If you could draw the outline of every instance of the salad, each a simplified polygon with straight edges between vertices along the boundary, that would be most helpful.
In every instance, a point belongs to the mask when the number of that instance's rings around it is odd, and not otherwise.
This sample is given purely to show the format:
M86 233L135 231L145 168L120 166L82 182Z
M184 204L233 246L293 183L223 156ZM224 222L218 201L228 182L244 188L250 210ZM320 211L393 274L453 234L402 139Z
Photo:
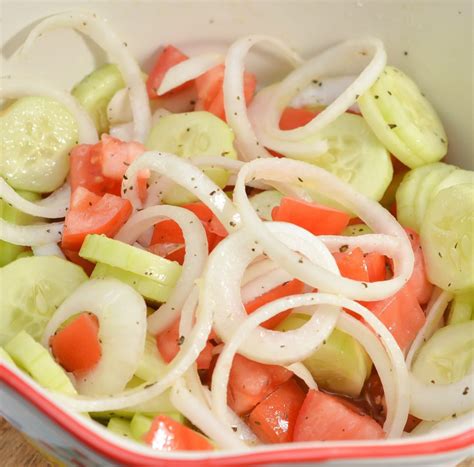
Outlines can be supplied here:
M245 449L262 444L344 440L380 440L422 434L473 414L474 302L474 172L441 161L448 154L448 138L436 112L412 79L399 69L389 65L383 42L372 37L352 39L335 45L310 58L303 58L278 38L253 34L233 41L224 55L212 52L190 57L173 45L159 45L152 69L142 70L124 41L95 13L73 11L48 17L36 25L9 64L26 57L32 44L55 28L72 28L88 36L106 51L111 62L99 67L67 92L42 82L11 74L1 78L0 151L0 256L1 270L0 355L2 365L15 366L52 394L57 403L99 423L118 435L161 451L184 450ZM282 80L265 84L244 64L248 53L262 42L271 48L292 67Z

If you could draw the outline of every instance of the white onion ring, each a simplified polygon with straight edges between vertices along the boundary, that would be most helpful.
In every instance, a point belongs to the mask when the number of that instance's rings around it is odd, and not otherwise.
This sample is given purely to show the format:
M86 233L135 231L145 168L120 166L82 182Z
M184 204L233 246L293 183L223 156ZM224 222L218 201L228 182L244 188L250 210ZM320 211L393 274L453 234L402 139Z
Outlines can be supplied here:
M32 246L33 254L36 256L56 256L63 259L66 259L62 251L58 246L56 243L49 243L51 244L47 244L38 246Z
M78 130L78 139L80 144L94 144L98 142L98 134L93 122L88 114L71 94L57 89L35 79L26 80L19 77L9 77L0 78L0 98L15 99L28 96L37 96L48 97L57 101L63 105L71 114L76 119Z
M0 218L0 239L16 245L27 246L37 246L54 243L60 243L64 226L63 222L50 223L44 224L37 224L22 226L9 223Z
M146 305L144 299L131 287L115 279L88 280L76 289L60 306L50 319L43 334L42 344L49 349L49 340L62 323L72 316L85 311L95 314L99 321L99 339L101 343L101 357L96 366L81 377L77 377L75 386L81 394L94 395L111 395L123 390L137 369L139 361L144 351L146 335Z
M297 362L287 366L286 365L286 369L293 372L295 376L301 379L307 385L309 389L313 389L318 390L317 384L312 375L303 363Z
M240 171L234 191L234 199L243 223L269 256L282 267L297 278L321 291L341 294L356 300L381 300L396 293L411 277L414 263L414 255L406 233L393 216L376 202L366 197L328 172L318 167L299 161L272 158L264 160L257 160L247 163ZM394 237L398 244L393 256L396 273L392 279L380 282L364 283L341 277L305 260L275 239L268 231L269 224L265 225L254 210L245 191L246 181L253 178L258 179L275 180L285 183L294 183L302 180L312 182L321 190L356 214L374 230Z
M221 54L213 53L207 53L193 57L192 57L171 67L165 74L157 91L157 95L160 96L173 89L183 84L200 76L217 65L223 63L224 58Z
M240 38L231 45L228 50L225 62L224 82L223 86L224 96L224 104L227 122L234 132L236 136L236 146L241 156L245 160L251 160L255 158L267 157L271 157L270 153L261 145L256 136L248 118L246 105L244 95L244 64L245 58L250 48L259 42L267 42L275 46L282 55L291 65L296 66L302 64L302 59L291 49L284 42L270 36L260 35L251 35Z
M147 208L133 215L117 234L115 238L126 243L133 243L145 231L160 221L166 219L171 219L177 223L182 230L186 248L183 266L180 277L175 285L171 294L166 303L148 317L148 332L156 334L167 328L175 321L194 285L195 280L199 278L203 272L208 255L208 245L205 231L199 218L192 212L184 208L164 205Z
M128 142L133 141L133 133L134 129L133 126L133 122L117 124L110 126L109 131L109 135L124 141Z
M24 43L17 52L17 54L26 53L41 35L49 31L60 28L73 28L89 37L102 47L117 65L129 91L134 124L134 140L144 142L148 135L151 124L151 115L148 97L141 70L127 47L127 43L122 41L104 20L93 13L75 10L50 16L39 23L32 29Z
M292 276L282 269L277 268L263 276L258 278L246 284L242 288L242 303L246 304L266 293L292 280Z

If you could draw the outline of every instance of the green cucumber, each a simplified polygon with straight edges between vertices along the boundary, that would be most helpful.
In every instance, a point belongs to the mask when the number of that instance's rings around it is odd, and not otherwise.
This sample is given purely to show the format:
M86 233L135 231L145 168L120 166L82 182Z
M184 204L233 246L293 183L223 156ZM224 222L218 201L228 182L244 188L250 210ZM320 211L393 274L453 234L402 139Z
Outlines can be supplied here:
M456 294L450 305L449 314L448 313L447 323L448 325L461 323L466 322L470 320L474 320L474 291L473 291L462 294Z
M161 284L155 280L118 268L102 263L97 263L91 275L91 278L99 278L112 277L131 286L147 300L157 303L162 303L167 301L172 291L172 287Z
M29 373L35 381L47 389L73 396L78 394L74 387L63 368L57 364L51 355L42 345L37 342L25 331L22 331L5 345L5 349L15 363Z
M18 210L6 202L2 199L0 199L0 218L1 218L10 223L18 225L29 225L40 219ZM0 267L4 266L17 258L19 254L27 250L25 246L16 245L0 240ZM39 194L25 191L18 191L18 194L29 201L37 201L42 198Z
M16 101L5 110L0 116L0 174L13 188L40 193L47 193L52 192L61 186L66 178L69 170L69 151L78 141L78 132L76 123L74 118L62 104L50 98L44 97L24 97Z
M370 358L363 348L354 338L343 332L335 329L321 347L303 362L313 376L318 385L328 390L354 397L360 394L366 380L370 374L372 366ZM310 319L308 315L295 313L286 318L276 329L282 331L292 330L300 327Z
M14 361L13 360L7 352L1 347L0 348L0 360L2 360L14 365L15 365Z
M278 207L284 195L275 190L268 190L262 192L255 195L250 198L250 202L252 206L261 219L268 221L272 221L272 212L273 208Z
M421 348L413 364L412 371L415 376L421 381L427 384L450 384L460 380L469 372L474 361L474 321L469 321L463 323L446 326L436 331L432 336Z
M22 330L26 331L35 339L40 339L47 323L60 304L82 283L88 279L82 268L70 262L57 257L39 256L33 256L17 260L0 269L0 282L1 286L0 303L0 346Z
M144 351L142 356L139 361L135 376L148 383L157 381L166 371L166 364L161 357L157 348L155 335L147 334Z
M368 234L372 234L373 232L370 228L370 227L365 224L354 224L346 227L343 231L341 235L348 236L355 236Z
M182 268L177 262L170 261L152 253L102 235L93 234L87 236L83 244L79 253L80 256L92 262L101 263L153 280L161 284L173 287L178 279Z
M133 439L133 435L131 429L129 421L118 417L112 417L109 421L107 425L107 429L115 434L126 438Z
M167 115L159 119L152 129L146 143L148 149L172 153L184 158L192 158L200 156L222 156L237 160L237 154L233 146L234 138L233 132L227 124L211 113L203 111ZM186 190L178 186L165 195L164 200L166 204L180 205L196 201L195 197ZM220 168L204 168L203 172L222 188L226 185L229 177L228 171Z
M18 255L15 259L18 259L30 257L34 256L34 255L31 249L27 249L19 254Z
M153 418L145 416L139 413L136 413L131 420L130 425L131 432L133 437L136 441L143 442L143 438L150 430L153 422Z
M455 292L465 292L474 289L474 184L467 183L452 186L442 190L431 200L421 225L420 236L428 277L431 282L444 290Z
M117 66L113 64L105 64L88 75L79 83L73 89L71 93L87 111L92 119L100 135L101 134L108 131L109 127L109 122L107 116L107 107L110 101L117 91L125 87L125 83Z

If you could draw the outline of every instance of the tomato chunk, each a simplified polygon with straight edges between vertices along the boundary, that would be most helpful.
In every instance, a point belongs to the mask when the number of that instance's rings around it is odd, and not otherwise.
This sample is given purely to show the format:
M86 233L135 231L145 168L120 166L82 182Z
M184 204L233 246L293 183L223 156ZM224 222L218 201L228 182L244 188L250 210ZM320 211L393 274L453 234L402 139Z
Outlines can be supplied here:
M300 108L286 107L281 116L279 124L281 130L291 130L305 125L311 121L317 114L317 113L305 108Z
M292 377L293 373L285 368L280 366L263 364L252 361L241 355L236 354L234 358L230 374L228 389L228 405L239 415L247 414L260 402L280 385Z
M199 451L214 450L213 446L206 438L195 431L176 421L169 417L160 415L154 418L149 432L144 437L145 442L153 448L159 451L177 451L184 450Z
M84 188L80 187L73 192L71 199L70 206L66 216L62 241L62 248L77 251L79 250L85 238L89 234L104 234L108 236L113 237L127 220L132 212L132 204L127 200L107 193L101 197L96 195Z
M90 370L99 362L101 355L101 348L98 336L99 327L97 317L88 313L82 313L62 329L55 333L50 340L50 345L54 356L60 365L67 371L76 373Z
M246 313L250 314L265 304L286 296L302 293L304 287L303 283L296 279L294 279L271 290L245 304ZM286 310L260 324L264 327L269 329L273 329L291 313L291 310Z
M281 385L254 408L250 414L248 424L261 441L268 443L280 443L292 441L293 433L297 417L305 398L305 394L303 390L293 378Z
M289 222L304 228L315 235L339 235L348 224L350 217L348 214L338 210L301 200L288 197L283 197L279 207L275 207L272 212L272 219L275 221Z
M83 268L83 269L89 277L95 268L95 264L83 258L79 255L78 251L62 248L62 250L67 259L77 265Z
M181 52L181 51L172 45L168 45L159 53L146 82L146 86L149 98L154 99L158 98L157 92L167 71L174 66L188 59L189 57ZM169 95L185 89L191 86L193 82L193 79L164 94L165 95Z
M341 440L360 440L381 439L385 438L385 434L379 424L368 415L364 415L357 411L356 407L352 408L350 403L343 401L335 396L329 395L317 390L310 390L306 397L296 420L293 438L294 441L318 441Z
M361 249L358 247L350 251L341 251L333 254L336 260L340 273L344 277L359 281L366 282L382 281L385 280L386 271L385 264L385 256L375 253L364 254Z

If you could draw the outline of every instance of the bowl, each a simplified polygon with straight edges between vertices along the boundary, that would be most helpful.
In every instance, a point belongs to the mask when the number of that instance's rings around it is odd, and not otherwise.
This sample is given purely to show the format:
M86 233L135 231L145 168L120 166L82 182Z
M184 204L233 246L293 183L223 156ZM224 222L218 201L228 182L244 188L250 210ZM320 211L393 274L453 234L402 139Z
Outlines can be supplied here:
M34 23L45 16L77 7L93 11L107 19L145 69L149 66L158 45L165 43L175 44L189 54L225 48L234 39L248 33L275 34L304 55L309 56L340 40L368 34L381 38L385 43L390 63L401 68L412 76L439 112L450 138L449 161L473 169L473 45L472 41L473 19L472 3L468 0L404 1L306 1L302 0L234 1L142 1L138 0L89 2L64 0L60 2L3 0L1 9L2 75L8 67L4 61L21 43ZM410 438L372 442L324 442L260 447L245 451L220 451L204 454L184 452L161 453L115 436L99 425L66 410L32 380L7 363L0 366L0 413L39 449L51 457L67 464L94 466L113 465L234 465L318 463L376 465L382 462L391 465L453 465L472 453L474 432L472 420L454 420L442 431ZM57 30L46 35L34 45L33 50L14 67L16 72L44 79L67 90L107 58L93 42L70 30ZM269 54L255 52L249 61L249 67L264 81L287 72L285 66Z

